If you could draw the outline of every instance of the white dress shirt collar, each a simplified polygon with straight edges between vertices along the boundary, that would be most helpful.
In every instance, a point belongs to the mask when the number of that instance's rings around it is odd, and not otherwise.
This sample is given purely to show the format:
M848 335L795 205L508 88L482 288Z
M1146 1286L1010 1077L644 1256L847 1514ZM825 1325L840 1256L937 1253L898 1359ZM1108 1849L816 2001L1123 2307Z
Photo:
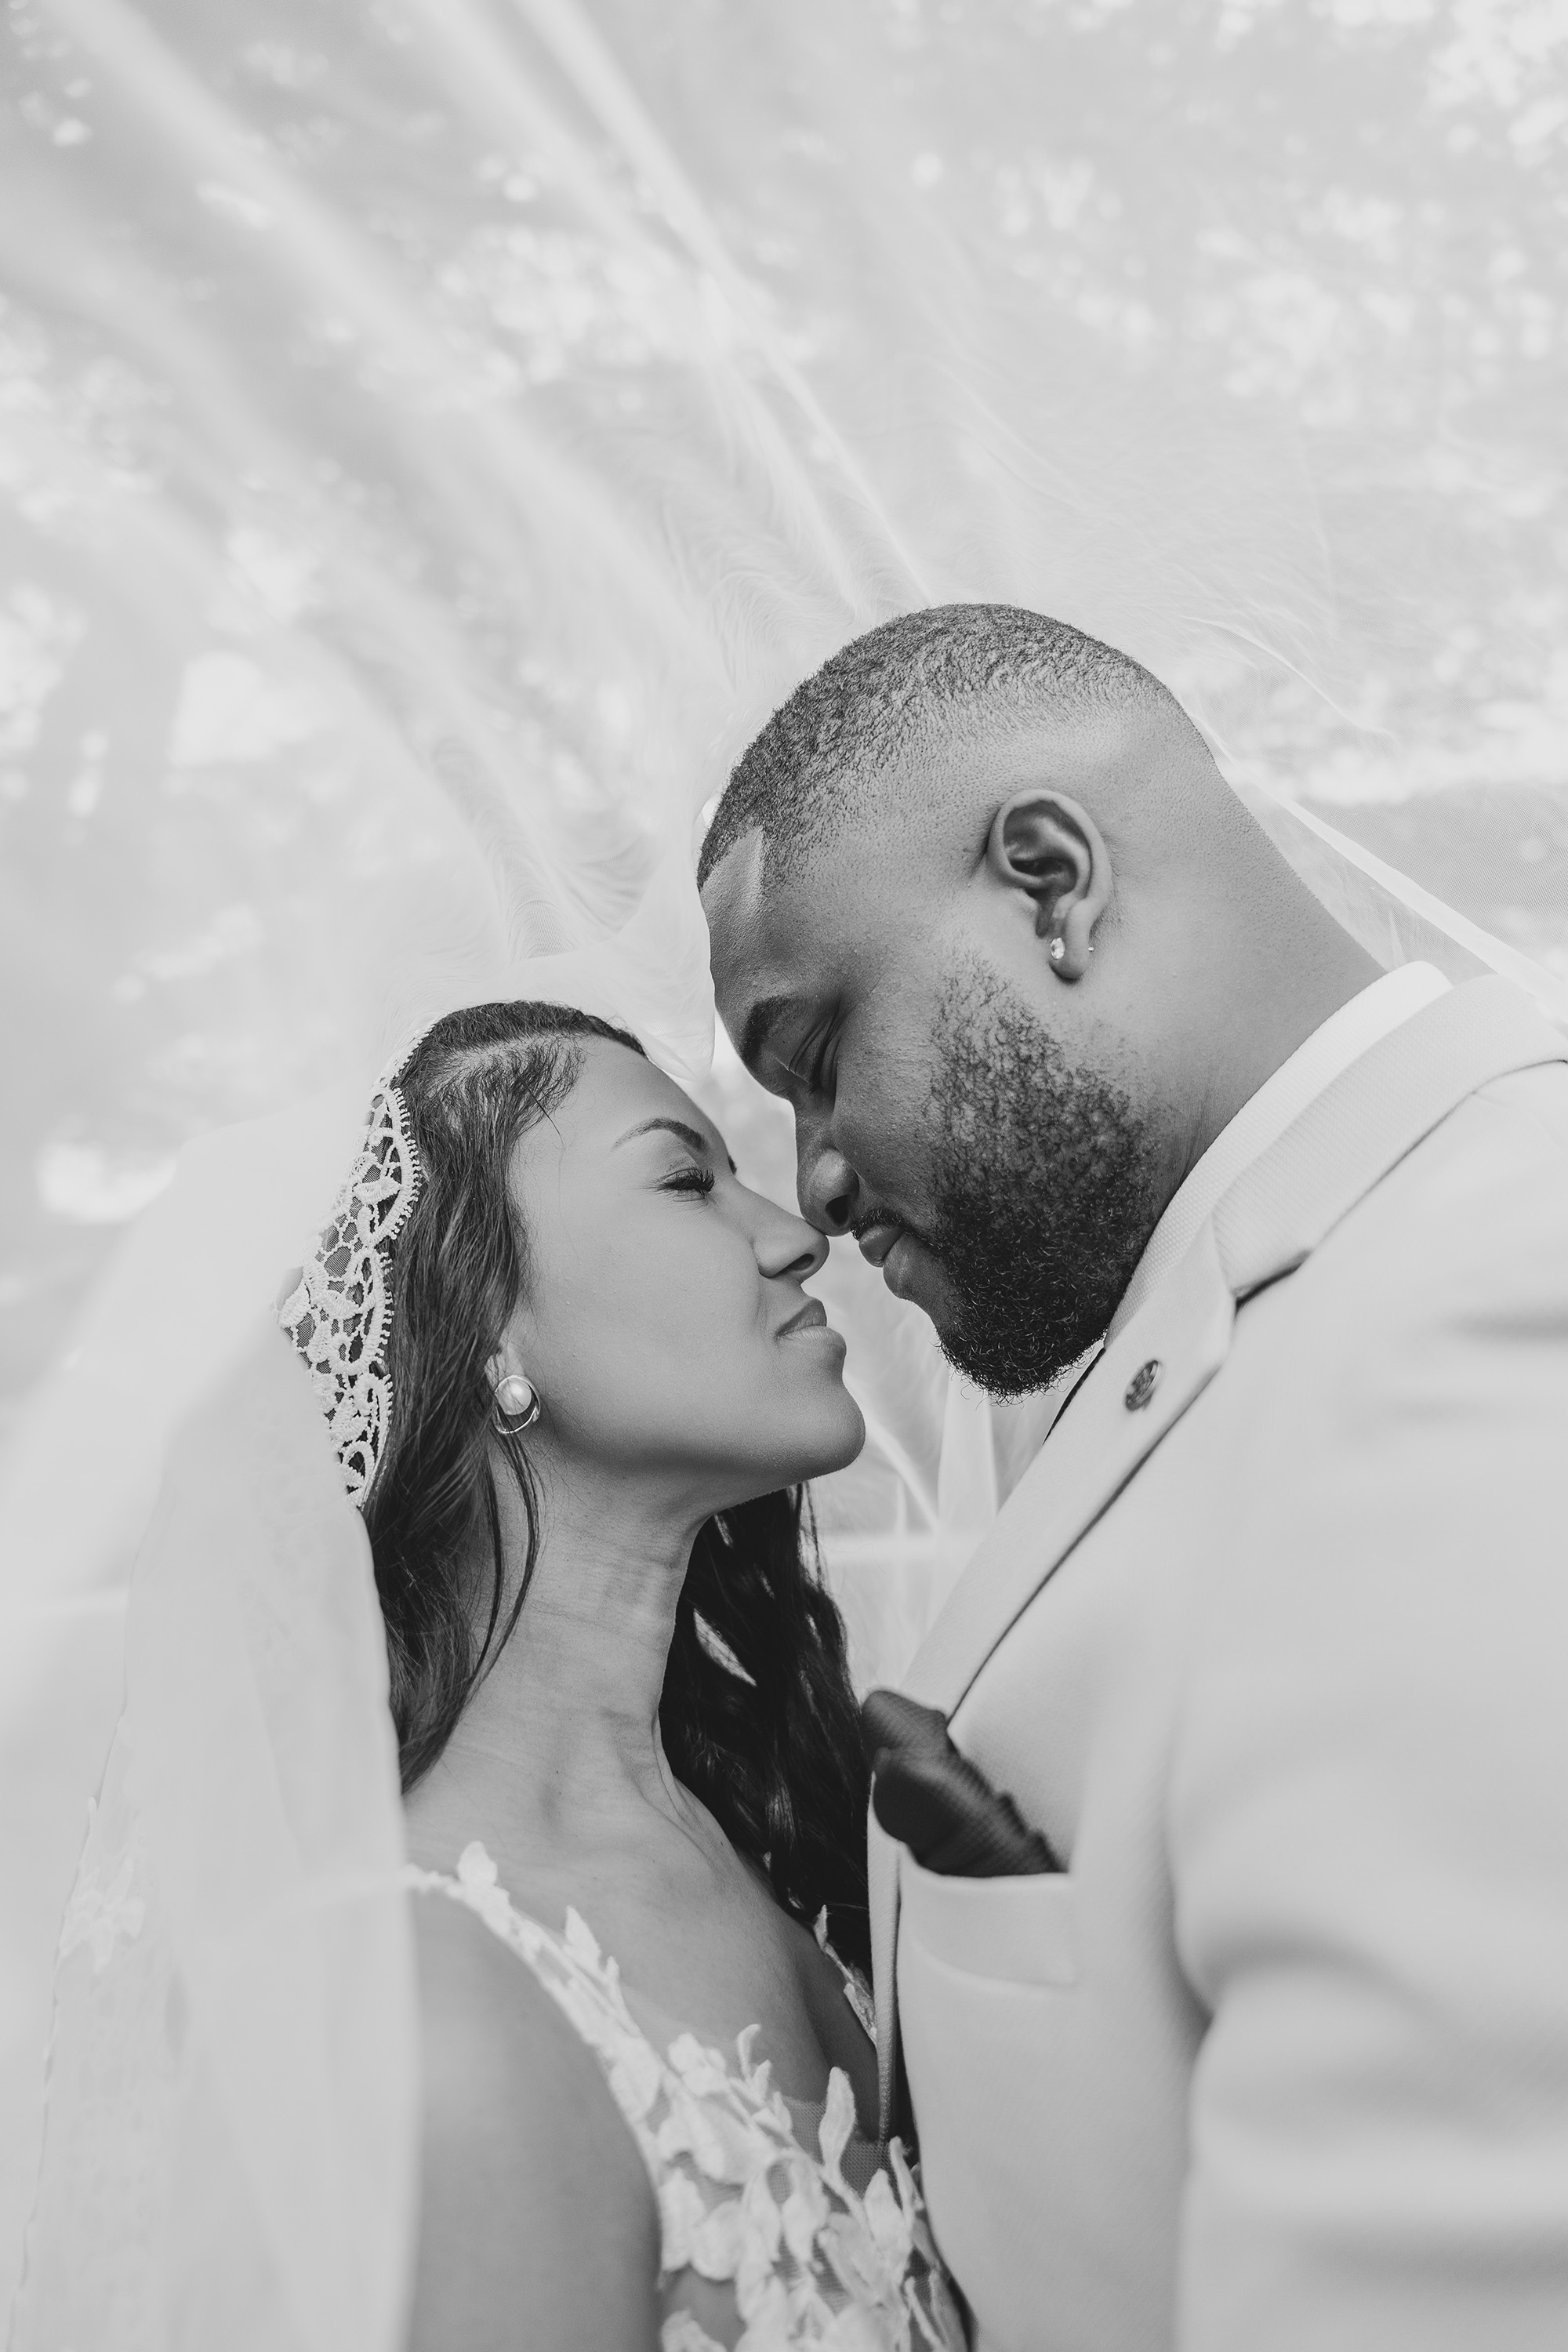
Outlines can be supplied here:
M1217 1135L1173 1196L1153 1232L1109 1328L1108 1338L1115 1338L1169 1271L1178 1264L1226 1191L1340 1074L1385 1035L1447 990L1451 984L1434 965L1417 961L1386 972L1331 1014L1277 1068Z

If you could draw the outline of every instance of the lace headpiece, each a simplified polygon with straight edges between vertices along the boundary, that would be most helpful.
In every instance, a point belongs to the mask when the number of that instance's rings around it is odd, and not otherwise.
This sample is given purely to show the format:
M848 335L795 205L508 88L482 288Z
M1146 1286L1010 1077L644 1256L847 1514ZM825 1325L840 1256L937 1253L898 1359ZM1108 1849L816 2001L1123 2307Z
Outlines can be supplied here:
M380 1457L392 1402L389 1358L394 1302L390 1248L414 1208L424 1179L397 1077L408 1058L406 1053L373 1095L361 1149L300 1281L278 1310L279 1322L303 1360L327 1420L350 1498L362 1509Z

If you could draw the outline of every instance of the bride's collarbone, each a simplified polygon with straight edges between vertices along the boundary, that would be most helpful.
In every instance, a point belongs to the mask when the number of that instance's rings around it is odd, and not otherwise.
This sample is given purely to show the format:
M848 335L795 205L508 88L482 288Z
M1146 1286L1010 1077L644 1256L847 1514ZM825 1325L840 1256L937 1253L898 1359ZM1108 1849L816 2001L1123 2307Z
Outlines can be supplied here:
M508 1890L515 1906L558 1933L571 1907L585 1921L605 1957L616 1960L633 2015L654 2037L684 2030L728 2054L745 2028L758 2027L756 2056L772 2061L774 2084L787 2097L810 2104L826 2098L829 2072L838 2066L849 2075L863 2125L876 2115L875 2053L844 1996L843 1975L807 1928L779 1905L762 1873L734 1852L701 1854L676 1832L601 1856L538 1857L519 1867Z

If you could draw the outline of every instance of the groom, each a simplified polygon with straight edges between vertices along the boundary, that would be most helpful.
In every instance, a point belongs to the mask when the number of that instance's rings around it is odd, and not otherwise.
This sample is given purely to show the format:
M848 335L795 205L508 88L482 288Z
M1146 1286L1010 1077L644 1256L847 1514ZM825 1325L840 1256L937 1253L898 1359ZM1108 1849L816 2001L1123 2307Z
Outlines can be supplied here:
M988 2352L1543 2352L1568 2340L1568 1045L1505 982L1377 967L1325 913L1229 791L1181 706L1138 664L1058 622L1004 607L917 612L860 637L797 689L743 756L721 803L700 859L721 1014L751 1071L795 1110L801 1205L927 1313L955 1366L1001 1396L1059 1382L1068 1402L919 1654L906 1685L1066 1868L973 1877L922 1866L873 1822L871 1893L886 2121L903 2054L934 2229Z

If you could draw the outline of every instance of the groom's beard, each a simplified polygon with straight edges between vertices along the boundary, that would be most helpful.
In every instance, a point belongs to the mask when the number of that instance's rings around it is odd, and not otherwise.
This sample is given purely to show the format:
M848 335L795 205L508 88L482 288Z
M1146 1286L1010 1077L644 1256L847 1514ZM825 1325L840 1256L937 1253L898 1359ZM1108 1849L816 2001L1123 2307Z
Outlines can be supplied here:
M932 1104L937 1138L933 1160L934 1221L924 1237L946 1277L948 1303L938 1338L954 1368L998 1397L1013 1397L1045 1387L1102 1336L1158 1218L1160 1203L1150 1143L1126 1094L1071 1064L1023 1002L993 971L972 967L950 980L939 1008Z

